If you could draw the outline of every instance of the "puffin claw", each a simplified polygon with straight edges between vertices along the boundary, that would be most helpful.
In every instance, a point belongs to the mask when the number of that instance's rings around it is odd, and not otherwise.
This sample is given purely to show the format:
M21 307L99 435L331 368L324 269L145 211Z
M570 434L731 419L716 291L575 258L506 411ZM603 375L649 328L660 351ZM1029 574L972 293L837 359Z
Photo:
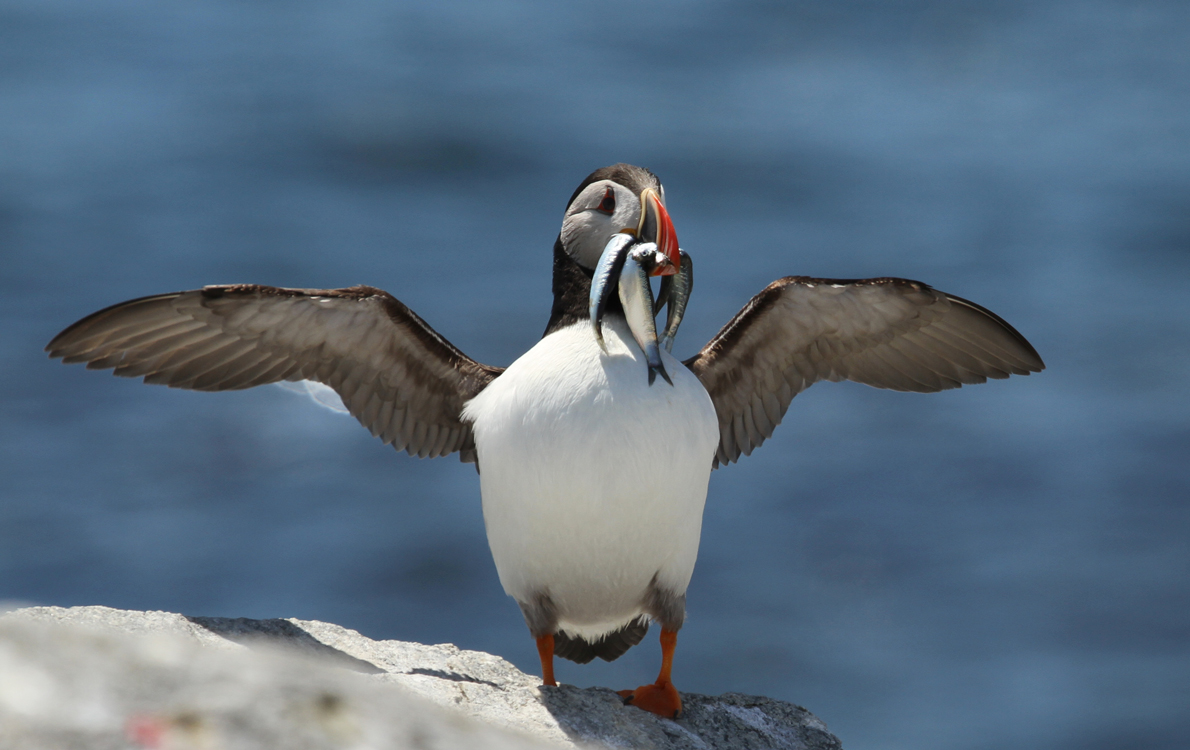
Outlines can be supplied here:
M669 681L659 681L655 683L641 686L635 690L622 690L617 693L624 699L624 705L631 705L653 713L664 718L675 719L679 718L682 712L682 702L678 692Z

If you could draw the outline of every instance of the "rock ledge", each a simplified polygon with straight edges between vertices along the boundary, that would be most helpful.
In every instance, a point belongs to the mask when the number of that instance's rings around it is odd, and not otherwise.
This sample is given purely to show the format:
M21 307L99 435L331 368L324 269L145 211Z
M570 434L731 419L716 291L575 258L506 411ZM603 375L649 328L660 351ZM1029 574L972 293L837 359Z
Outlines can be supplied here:
M133 612L100 607L29 607L0 615L0 747L16 750L51 748L433 748L437 749L603 747L681 750L792 748L799 750L840 750L841 745L821 721L799 706L765 698L730 693L715 697L683 693L685 715L678 721L666 720L622 704L616 693L606 689L546 688L499 657L450 646L372 640L345 628L317 621L204 618L160 612Z

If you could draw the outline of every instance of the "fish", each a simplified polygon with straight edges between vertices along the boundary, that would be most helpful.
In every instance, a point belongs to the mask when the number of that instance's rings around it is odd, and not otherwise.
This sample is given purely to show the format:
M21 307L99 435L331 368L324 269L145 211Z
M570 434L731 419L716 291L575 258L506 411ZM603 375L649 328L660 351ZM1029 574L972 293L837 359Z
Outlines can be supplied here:
M661 308L668 304L668 309L665 328L660 340L661 344L668 352L672 352L673 344L691 294L693 282L692 259L685 251L679 250L680 264L677 274L662 277L655 311L660 312Z
M595 338L601 349L606 352L607 348L602 335L601 323L608 301L618 287L621 271L629 250L638 241L632 233L622 232L614 235L607 244L598 262L592 279L589 302L589 315Z
M651 387L659 373L672 387L673 383L662 362L656 330L654 301L649 279L651 273L666 263L673 263L652 243L644 243L627 251L622 265L618 286L619 297L624 310L626 320L635 340L645 355L648 368L648 382Z

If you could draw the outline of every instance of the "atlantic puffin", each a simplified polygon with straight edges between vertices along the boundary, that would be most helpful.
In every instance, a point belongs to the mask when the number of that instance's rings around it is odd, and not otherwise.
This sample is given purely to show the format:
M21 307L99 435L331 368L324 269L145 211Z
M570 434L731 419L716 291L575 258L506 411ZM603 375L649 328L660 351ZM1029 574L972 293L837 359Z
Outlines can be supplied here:
M467 357L395 297L377 288L295 289L249 284L221 285L130 300L89 315L58 334L46 347L51 357L151 383L203 391L235 390L282 381L314 380L335 390L351 414L382 441L419 458L457 454L479 470L484 521L502 588L519 604L540 656L543 685L554 686L554 655L580 663L615 659L642 640L652 621L661 626L662 667L655 682L621 693L626 702L669 718L681 714L681 699L671 680L672 660L698 549L710 471L749 454L771 436L797 393L820 380L849 380L898 391L933 392L1045 369L1037 351L1013 327L985 307L900 277L844 280L789 276L767 285L697 353L681 362L668 352L692 283L692 260L679 246L660 180L648 169L619 163L593 171L568 201L553 252L553 306L541 341L504 369ZM663 279L657 300L629 279L629 267ZM670 312L659 348L651 320L667 302Z

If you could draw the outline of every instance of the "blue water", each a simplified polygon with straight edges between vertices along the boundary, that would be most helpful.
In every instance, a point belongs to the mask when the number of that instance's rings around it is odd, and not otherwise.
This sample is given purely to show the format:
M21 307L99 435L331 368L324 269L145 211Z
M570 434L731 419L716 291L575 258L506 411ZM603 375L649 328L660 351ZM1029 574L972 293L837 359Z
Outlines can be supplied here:
M378 638L416 639L496 652L532 673L537 660L515 604L503 596L485 545L475 470L452 459L417 461L379 444L353 422L274 387L214 396L150 387L46 360L41 348L61 327L102 306L145 294L234 281L317 288L369 283L391 291L477 360L506 365L535 341L547 320L551 247L567 196L591 169L621 160L659 172L682 244L696 259L698 284L675 353L692 354L760 288L783 274L914 277L992 308L1028 336L1048 363L1046 373L926 397L824 383L799 396L774 439L740 464L715 472L674 678L685 691L763 693L809 706L854 750L1185 748L1190 732L1190 5L1182 2L601 2L199 2L0 0L0 348L0 599L180 611L188 614L328 619ZM562 681L631 687L653 677L659 658L654 638L613 665L559 665Z

